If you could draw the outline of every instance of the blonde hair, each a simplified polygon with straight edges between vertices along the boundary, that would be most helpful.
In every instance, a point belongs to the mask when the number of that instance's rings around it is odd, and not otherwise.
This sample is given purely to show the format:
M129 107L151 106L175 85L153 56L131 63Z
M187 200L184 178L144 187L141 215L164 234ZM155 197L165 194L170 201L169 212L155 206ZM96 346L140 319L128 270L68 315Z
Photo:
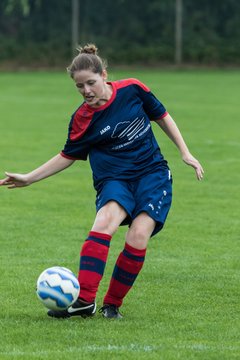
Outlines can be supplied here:
M85 70L89 70L95 73L97 73L102 74L103 70L105 70L107 66L105 61L100 57L98 55L98 48L93 44L88 44L83 47L78 47L77 50L79 53L73 60L69 67L67 67L67 70L71 77L73 78L75 72L78 71Z

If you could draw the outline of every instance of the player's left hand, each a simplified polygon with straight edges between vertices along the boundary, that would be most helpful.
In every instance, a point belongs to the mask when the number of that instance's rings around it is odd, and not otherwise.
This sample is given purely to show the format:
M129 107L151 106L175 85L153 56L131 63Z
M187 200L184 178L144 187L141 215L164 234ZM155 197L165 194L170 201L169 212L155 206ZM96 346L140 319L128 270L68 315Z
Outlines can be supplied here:
M197 159L195 158L189 153L189 154L183 156L182 158L184 162L188 165L192 166L195 170L196 175L198 180L202 180L203 178L204 171L201 165Z

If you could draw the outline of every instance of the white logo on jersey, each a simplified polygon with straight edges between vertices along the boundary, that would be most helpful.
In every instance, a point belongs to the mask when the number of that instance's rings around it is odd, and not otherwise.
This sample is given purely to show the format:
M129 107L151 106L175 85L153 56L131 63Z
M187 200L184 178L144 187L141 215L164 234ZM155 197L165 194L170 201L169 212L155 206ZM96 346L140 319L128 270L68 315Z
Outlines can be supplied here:
M137 116L137 118L132 121L134 122L131 122L127 121L118 123L114 129L114 130L111 137L114 138L118 137L119 138L123 138L126 136L128 140L129 141L130 141L135 138L138 133L144 128L145 119L143 116L140 120ZM124 124L129 124L120 134L116 135L117 130L118 132L119 127L123 128Z
M111 127L109 125L107 126L103 129L100 131L101 136L102 135L107 131L111 129Z

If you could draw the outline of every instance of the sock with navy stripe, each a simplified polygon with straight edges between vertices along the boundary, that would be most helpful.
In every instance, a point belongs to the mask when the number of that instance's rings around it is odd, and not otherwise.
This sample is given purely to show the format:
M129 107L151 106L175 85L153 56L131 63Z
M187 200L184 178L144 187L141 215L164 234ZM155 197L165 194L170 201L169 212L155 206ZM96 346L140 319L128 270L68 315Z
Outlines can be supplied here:
M119 308L121 306L124 298L133 285L144 263L146 253L146 249L136 249L129 245L130 244L125 243L125 248L120 254L117 260L112 276L108 291L104 299L104 304L111 304L115 305Z
M91 303L95 301L96 294L101 280L103 275L107 259L111 239L111 235L91 231L88 236L82 247L80 255L80 267L78 275L78 279L80 284L80 292L79 297L85 301Z

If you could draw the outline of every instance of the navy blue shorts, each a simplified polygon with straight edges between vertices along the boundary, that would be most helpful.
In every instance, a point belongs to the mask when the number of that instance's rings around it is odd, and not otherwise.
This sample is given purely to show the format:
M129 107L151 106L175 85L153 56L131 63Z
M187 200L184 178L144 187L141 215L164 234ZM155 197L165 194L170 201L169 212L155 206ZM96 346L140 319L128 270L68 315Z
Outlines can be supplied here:
M132 181L126 180L110 180L105 182L101 190L97 193L96 206L97 211L107 203L112 200L117 202L125 209L128 214L127 217L121 225L130 225L133 220L142 212L146 212L150 217L156 221L156 225L151 237L161 230L164 224L171 206L172 196L172 177L169 168L159 168L156 172L148 174L140 179Z

